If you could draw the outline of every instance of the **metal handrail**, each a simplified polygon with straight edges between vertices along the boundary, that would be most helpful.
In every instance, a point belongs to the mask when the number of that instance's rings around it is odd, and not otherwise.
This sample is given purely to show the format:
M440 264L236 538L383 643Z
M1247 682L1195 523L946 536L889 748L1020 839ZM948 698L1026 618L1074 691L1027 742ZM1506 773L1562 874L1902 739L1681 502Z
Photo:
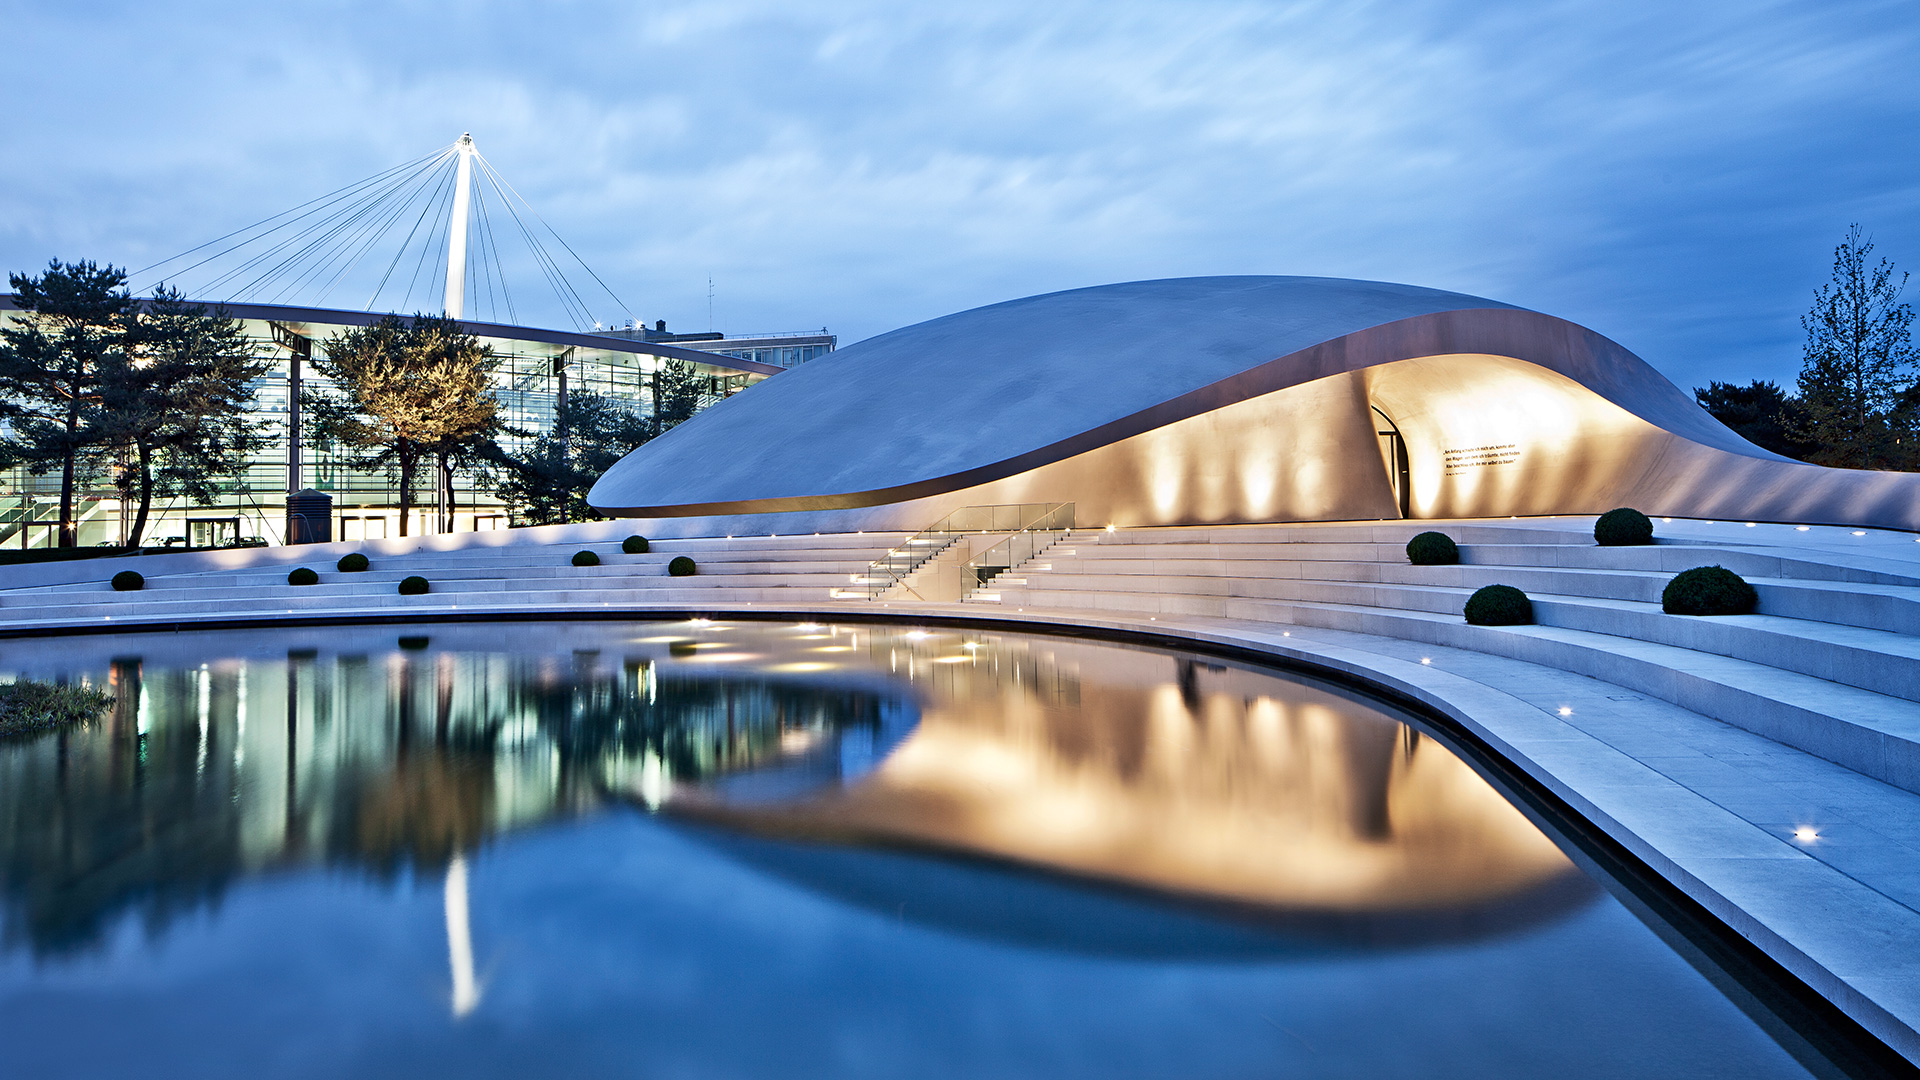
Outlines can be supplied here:
M1002 504L965 507L955 510L931 526L916 533L870 564L865 580L869 599L877 598L967 535L999 533L1018 534L1032 527L1035 523L1054 518L1064 506L1071 521L1071 504Z
M1074 527L1074 503L1055 504L1051 511L1014 534L974 556L967 564L963 582L962 600L966 599L976 590L987 585L994 577L1024 564L1070 533Z

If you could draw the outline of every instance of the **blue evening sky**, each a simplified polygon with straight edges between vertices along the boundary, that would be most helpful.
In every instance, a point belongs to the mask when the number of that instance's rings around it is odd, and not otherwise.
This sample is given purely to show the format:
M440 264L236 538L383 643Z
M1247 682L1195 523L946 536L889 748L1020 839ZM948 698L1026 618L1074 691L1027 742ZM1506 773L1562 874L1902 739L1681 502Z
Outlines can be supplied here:
M1278 273L1377 278L1476 293L1571 318L1626 344L1684 385L1764 377L1790 382L1799 367L1799 319L1847 223L1859 221L1897 263L1920 271L1920 2L1491 3L1478 0L1384 3L883 2L219 3L1 3L0 268L32 271L56 255L139 267L446 144L464 131L640 318L706 330L710 275L716 328L736 332L830 326L845 343L921 319L1031 293L1154 276ZM521 285L529 322L566 325L532 278ZM602 300L595 317L626 317Z

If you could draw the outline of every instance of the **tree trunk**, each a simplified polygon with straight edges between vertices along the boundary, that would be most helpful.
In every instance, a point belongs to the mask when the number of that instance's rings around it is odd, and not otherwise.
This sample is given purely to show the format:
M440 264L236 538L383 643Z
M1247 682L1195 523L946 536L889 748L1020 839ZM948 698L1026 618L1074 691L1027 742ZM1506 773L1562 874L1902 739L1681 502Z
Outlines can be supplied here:
M69 407L66 422L66 438L64 446L57 547L70 548L77 546L77 531L73 509L77 452L76 439L79 416L78 380L76 379L69 397Z
M407 442L403 439L398 446L399 470L399 537L409 536L409 519L412 502L411 498L415 466L415 456Z
M139 548L149 516L152 494L151 463L151 451L148 446L141 444L137 446L139 499L137 512L126 541L129 547Z
M455 509L452 482L452 473L448 453L442 452L437 455L437 482L439 487L442 516L440 530L443 534L454 532L453 522Z

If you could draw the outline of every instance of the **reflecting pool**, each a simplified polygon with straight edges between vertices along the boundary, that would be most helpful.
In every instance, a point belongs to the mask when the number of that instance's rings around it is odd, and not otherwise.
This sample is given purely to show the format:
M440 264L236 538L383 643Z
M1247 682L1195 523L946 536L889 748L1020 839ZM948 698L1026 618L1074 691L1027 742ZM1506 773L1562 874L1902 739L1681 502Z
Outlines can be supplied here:
M1643 923L1448 748L1385 707L1332 687L1193 654L1068 639L956 630L699 621L643 623L460 625L138 635L0 643L0 674L92 682L116 698L94 726L0 744L0 1076L1345 1077L1780 1077L1832 1074L1789 1036L1796 1057Z

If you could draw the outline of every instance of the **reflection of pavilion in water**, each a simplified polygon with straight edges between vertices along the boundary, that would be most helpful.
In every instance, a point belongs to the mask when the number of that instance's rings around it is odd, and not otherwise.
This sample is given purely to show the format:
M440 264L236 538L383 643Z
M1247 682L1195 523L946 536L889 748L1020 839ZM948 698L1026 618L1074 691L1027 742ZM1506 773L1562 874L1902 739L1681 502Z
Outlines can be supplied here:
M1458 757L1367 704L1261 673L1164 654L1063 641L945 633L874 637L868 650L875 662L924 688L921 724L879 767L859 781L777 803L731 801L723 779L708 792L687 792L669 805L699 819L776 835L876 841L988 856L1243 908L1309 930L1382 941L1453 936L1552 913L1591 894L1584 878L1551 841Z
M592 809L610 798L657 798L671 783L753 766L786 753L796 734L874 725L888 705L869 692L687 671L645 655L612 659L590 651L555 657L405 650L382 654L290 655L283 661L227 660L189 668L150 668L137 658L113 659L104 680L117 702L98 725L0 746L0 892L6 941L48 956L92 947L121 912L138 911L151 929L218 897L236 878L277 867L318 863L356 868L380 876L446 874L446 912L455 1013L469 1011L478 1000L466 908L467 853L492 835Z

